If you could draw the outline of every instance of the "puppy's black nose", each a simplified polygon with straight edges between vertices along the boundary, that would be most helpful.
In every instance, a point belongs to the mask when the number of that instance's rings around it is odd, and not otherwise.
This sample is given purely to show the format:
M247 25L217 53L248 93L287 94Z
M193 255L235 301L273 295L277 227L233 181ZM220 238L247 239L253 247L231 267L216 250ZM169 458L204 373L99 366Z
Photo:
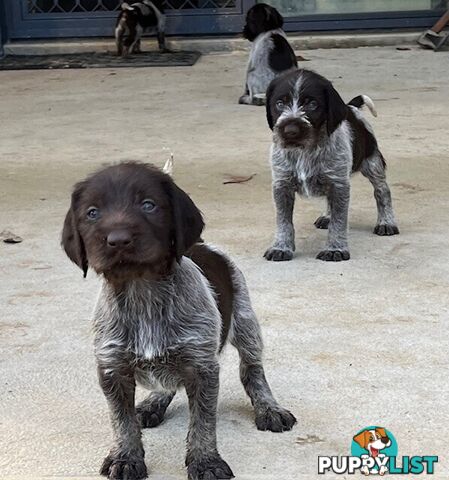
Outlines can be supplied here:
M390 441L388 437L382 437L381 439L382 443L386 444L385 445L389 443L389 441Z
M114 230L107 235L107 245L112 248L120 248L129 247L132 243L132 237L130 233L126 230Z
M294 123L290 123L284 126L283 132L284 136L289 137L295 137L299 135L300 133L300 129L298 125Z

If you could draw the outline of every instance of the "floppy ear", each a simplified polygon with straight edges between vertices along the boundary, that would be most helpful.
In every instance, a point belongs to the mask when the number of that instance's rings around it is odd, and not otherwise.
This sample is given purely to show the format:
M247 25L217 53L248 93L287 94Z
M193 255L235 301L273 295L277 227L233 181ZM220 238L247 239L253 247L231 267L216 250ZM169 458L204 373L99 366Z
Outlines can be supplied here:
M179 262L183 254L187 251L199 240L204 227L204 223L201 213L187 194L172 182L169 182L169 194L172 206L173 222L173 243L176 260Z
M275 89L277 84L277 81L279 77L278 77L273 80L272 81L268 87L266 94L266 116L268 124L271 130L273 130L274 126L274 121L271 109L271 100Z
M366 429L355 436L354 435L353 439L358 445L364 449L366 449L368 445L369 441L369 433Z
M328 135L332 134L341 123L346 119L347 115L347 106L339 94L330 82L325 91L327 104L327 129Z
M82 269L84 278L87 276L88 264L84 243L79 232L76 220L75 211L76 198L79 194L79 187L72 195L71 205L65 218L62 234L61 244L70 260L75 263L78 267Z
M385 428L380 428L380 427L375 429L378 434L383 438L387 437L388 439L388 436L385 430Z
M284 24L284 20L280 13L279 13L277 9L276 9L272 7L270 8L266 8L267 17L266 24L267 30L272 30L282 28L283 24Z

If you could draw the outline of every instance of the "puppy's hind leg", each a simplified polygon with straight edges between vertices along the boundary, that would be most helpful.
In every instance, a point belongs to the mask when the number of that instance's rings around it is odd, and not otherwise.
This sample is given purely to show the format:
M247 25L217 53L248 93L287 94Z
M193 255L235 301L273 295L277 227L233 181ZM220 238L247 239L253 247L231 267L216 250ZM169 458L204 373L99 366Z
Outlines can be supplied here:
M251 105L252 102L249 89L248 86L248 84L245 84L245 89L244 93L239 99L239 104L246 104Z
M239 104L244 104L258 106L264 106L266 103L266 95L261 93L262 94L251 94L247 86L245 88L245 92L239 99Z
M160 51L164 53L169 53L171 50L166 46L166 42L165 27L166 23L164 14L159 14L158 18L157 33L158 46Z
M329 224L330 220L330 207L328 203L327 205L327 211L317 218L314 224L317 229L328 229Z
M142 53L141 46L141 40L140 38L134 43L133 47L132 52L133 53L137 54Z
M142 428L154 428L161 424L164 418L167 409L174 397L176 392L164 391L154 391L144 400L137 405L136 410L137 417Z
M143 32L143 28L139 25L137 24L135 29L133 38L132 39L132 43L130 43L129 50L133 53L141 53L141 37Z
M126 22L124 18L120 18L117 24L115 31L115 36L117 51L118 56L123 56L124 38L127 29L126 26Z
M374 188L374 195L376 200L378 213L377 223L374 229L374 233L381 236L389 236L399 234L399 230L395 220L391 197L391 193L388 185L386 181L386 176L385 171L386 167L384 159L381 153L377 153L363 161L361 168L362 174L369 179Z
M258 430L269 430L273 432L281 432L291 430L296 421L295 417L287 410L280 406L273 395L266 379L262 362L262 356L263 344L260 329L257 318L252 308L246 283L242 274L234 264L233 267L234 300L233 313L233 319L230 334L230 341L238 350L240 357L240 377L245 390L250 398L255 411L255 422Z

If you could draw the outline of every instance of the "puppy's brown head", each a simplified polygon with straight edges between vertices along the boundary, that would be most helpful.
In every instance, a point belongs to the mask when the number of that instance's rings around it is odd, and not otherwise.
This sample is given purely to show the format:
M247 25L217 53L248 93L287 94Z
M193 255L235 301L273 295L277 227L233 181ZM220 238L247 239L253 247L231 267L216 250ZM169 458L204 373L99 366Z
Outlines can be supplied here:
M118 279L123 280L145 276L158 278L170 272L174 261L179 261L182 256L199 238L204 226L201 214L187 194L175 185L172 179L154 166L132 162L127 162L101 170L76 185L73 191L71 205L65 219L62 237L62 245L69 258L81 268L85 277L89 266L110 280Z

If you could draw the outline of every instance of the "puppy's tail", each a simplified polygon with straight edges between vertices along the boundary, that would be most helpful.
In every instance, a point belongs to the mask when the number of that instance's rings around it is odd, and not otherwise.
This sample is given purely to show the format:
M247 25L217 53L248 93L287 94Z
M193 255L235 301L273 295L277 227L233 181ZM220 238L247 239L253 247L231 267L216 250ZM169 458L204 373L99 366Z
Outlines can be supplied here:
M377 117L377 112L374 103L372 99L366 95L361 95L354 97L348 104L349 106L353 106L359 109L363 107L363 106L367 106L370 111L374 117Z
M126 2L123 2L121 5L121 9L124 11L135 11L134 7L133 7Z
M165 163L162 170L163 172L164 173L170 176L173 176L174 158L174 156L172 152L170 156L170 157Z

